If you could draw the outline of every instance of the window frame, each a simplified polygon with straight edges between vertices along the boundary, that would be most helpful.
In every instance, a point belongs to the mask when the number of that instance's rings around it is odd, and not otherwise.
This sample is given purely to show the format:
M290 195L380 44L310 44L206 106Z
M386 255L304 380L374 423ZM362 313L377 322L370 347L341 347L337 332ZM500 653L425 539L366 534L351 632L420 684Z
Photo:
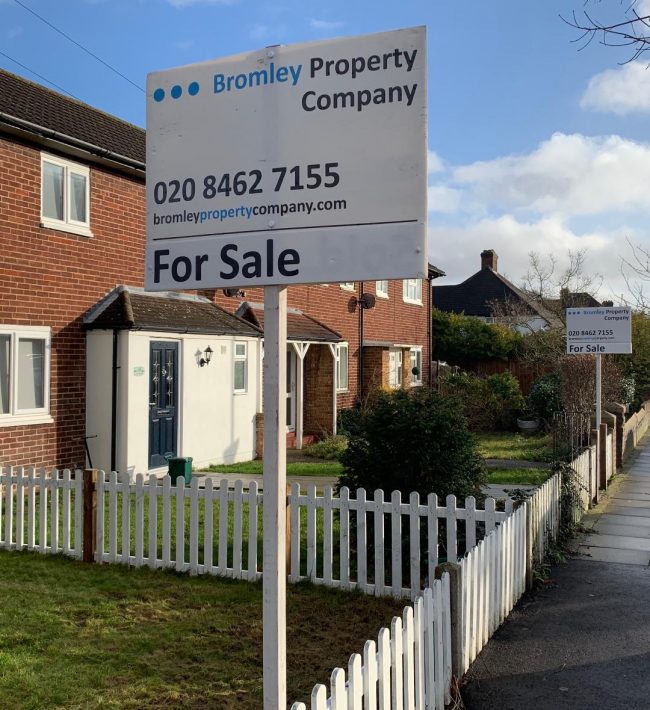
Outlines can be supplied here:
M341 282L339 287L343 290L350 291L355 291L355 284L356 282L352 281L354 282Z
M376 297L380 298L389 299L389 280L379 280L375 282L375 289ZM380 284L385 284L385 290L380 288Z
M50 413L51 352L51 328L34 326L13 326L0 324L0 336L9 336L10 340L9 353L9 412L0 412L0 427L45 423L51 423L53 419ZM18 384L19 344L21 340L40 340L44 342L43 389L43 407L39 407L27 409L18 409L18 402L19 397Z
M90 167L82 164L71 161L46 153L41 153L41 202L40 209L41 227L89 237L93 236L90 226ZM45 162L63 168L63 220L44 215L44 192L45 186L44 167ZM85 176L85 191L86 221L82 222L71 218L71 177L71 173Z
M336 363L335 361L336 392L345 392L349 391L349 344L345 342L336 344L335 353ZM345 386L341 387L341 350L346 349L346 355Z
M422 305L422 279L403 279L403 298L404 302L417 305ZM419 292L419 297L414 297L409 294L409 288L414 285L418 286L414 289L417 295Z
M410 366L411 364L410 373L410 381L411 387L421 386L423 384L422 377L422 347L414 347L409 349ZM419 374L416 376L412 373L414 367L418 367ZM413 363L415 358L415 366Z
M249 380L248 373L249 368L248 365L248 343L245 341L235 341L233 345L233 394L246 394L248 391L248 384ZM236 371L237 363L241 362L244 362L244 385L243 389L236 389ZM244 346L244 355L238 355L237 353L237 346Z

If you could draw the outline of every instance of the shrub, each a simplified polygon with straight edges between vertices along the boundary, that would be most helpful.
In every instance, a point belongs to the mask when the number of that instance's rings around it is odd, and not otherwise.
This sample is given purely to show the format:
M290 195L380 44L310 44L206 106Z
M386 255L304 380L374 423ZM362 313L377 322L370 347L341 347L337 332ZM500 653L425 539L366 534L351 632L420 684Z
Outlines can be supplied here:
M426 388L409 391L379 392L371 407L357 410L357 421L341 459L343 470L338 487L347 486L352 490L363 487L368 491L382 489L387 492L399 489L405 497L415 490L424 498L433 491L443 498L450 493L462 498L478 493L485 480L485 472L482 459L479 454L475 437L469 432L466 420L454 400Z
M334 435L326 438L307 447L303 450L303 454L310 457L319 458L330 460L340 460L342 454L347 447L347 437L342 435Z
M511 428L517 413L526 405L521 392L518 380L509 372L483 377L468 373L460 373L448 376L443 383L444 391L455 397L469 423L470 429L479 431Z
M560 372L554 372L542 376L535 380L528 395L528 406L531 412L544 423L548 424L552 421L554 412L563 410L562 395L561 376Z
M501 324L487 324L475 317L443 312L433 309L432 316L433 348L432 356L436 359L445 360L451 363L461 363L495 358L505 360L517 357L521 351L523 340L521 335Z

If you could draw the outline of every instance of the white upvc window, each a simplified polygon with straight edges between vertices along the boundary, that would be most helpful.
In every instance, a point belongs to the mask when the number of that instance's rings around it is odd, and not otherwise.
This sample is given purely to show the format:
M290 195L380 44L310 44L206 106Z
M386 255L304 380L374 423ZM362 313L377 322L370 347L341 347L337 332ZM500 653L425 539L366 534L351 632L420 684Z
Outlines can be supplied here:
M336 346L336 385L337 391L346 391L349 387L349 348L347 343L343 343Z
M233 372L234 388L234 393L243 393L247 392L248 371L248 350L246 342L235 342L234 347L234 368Z
M401 349L390 349L389 354L389 385L394 388L398 388L402 386L402 376L403 354Z
M422 279L405 279L403 282L403 300L406 302L421 305L422 303Z
M352 291L354 290L355 286L355 282L341 282L340 285L341 289Z
M411 386L418 386L422 384L422 348L411 348L409 353L410 359Z
M86 236L92 236L90 229L90 167L46 154L41 154L41 226Z
M388 280L381 280L376 282L376 296L382 298L388 298L389 294L388 293Z
M50 381L50 364L51 332L49 328L39 328L28 326L0 326L0 426L42 423L52 421L49 413L50 401L49 391Z

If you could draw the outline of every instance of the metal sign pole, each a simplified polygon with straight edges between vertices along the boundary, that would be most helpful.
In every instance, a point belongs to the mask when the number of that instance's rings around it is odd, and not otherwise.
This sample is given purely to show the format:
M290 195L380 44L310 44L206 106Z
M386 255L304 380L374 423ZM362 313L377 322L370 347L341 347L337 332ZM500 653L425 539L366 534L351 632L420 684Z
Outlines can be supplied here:
M602 376L601 361L602 357L601 354L596 354L596 427L599 432L600 429L602 414L602 408L601 404L602 400Z
M286 335L287 287L269 286L264 288L264 350L263 383L264 433L263 475L263 678L264 710L279 710L287 707L286 690L286 451Z

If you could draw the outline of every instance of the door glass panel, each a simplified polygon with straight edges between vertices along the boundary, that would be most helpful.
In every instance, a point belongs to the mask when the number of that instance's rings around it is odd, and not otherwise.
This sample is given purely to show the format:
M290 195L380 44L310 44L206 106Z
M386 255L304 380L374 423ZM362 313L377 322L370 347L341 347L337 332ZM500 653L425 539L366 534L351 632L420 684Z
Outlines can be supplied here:
M159 406L160 392L160 351L155 349L152 353L152 369L151 392L151 398L150 402L151 406L157 407Z
M18 410L40 409L44 407L44 377L45 341L41 339L31 339L25 338L18 341Z
M167 350L166 353L166 406L174 406L174 398L175 394L174 389L174 358L175 352L172 350Z

